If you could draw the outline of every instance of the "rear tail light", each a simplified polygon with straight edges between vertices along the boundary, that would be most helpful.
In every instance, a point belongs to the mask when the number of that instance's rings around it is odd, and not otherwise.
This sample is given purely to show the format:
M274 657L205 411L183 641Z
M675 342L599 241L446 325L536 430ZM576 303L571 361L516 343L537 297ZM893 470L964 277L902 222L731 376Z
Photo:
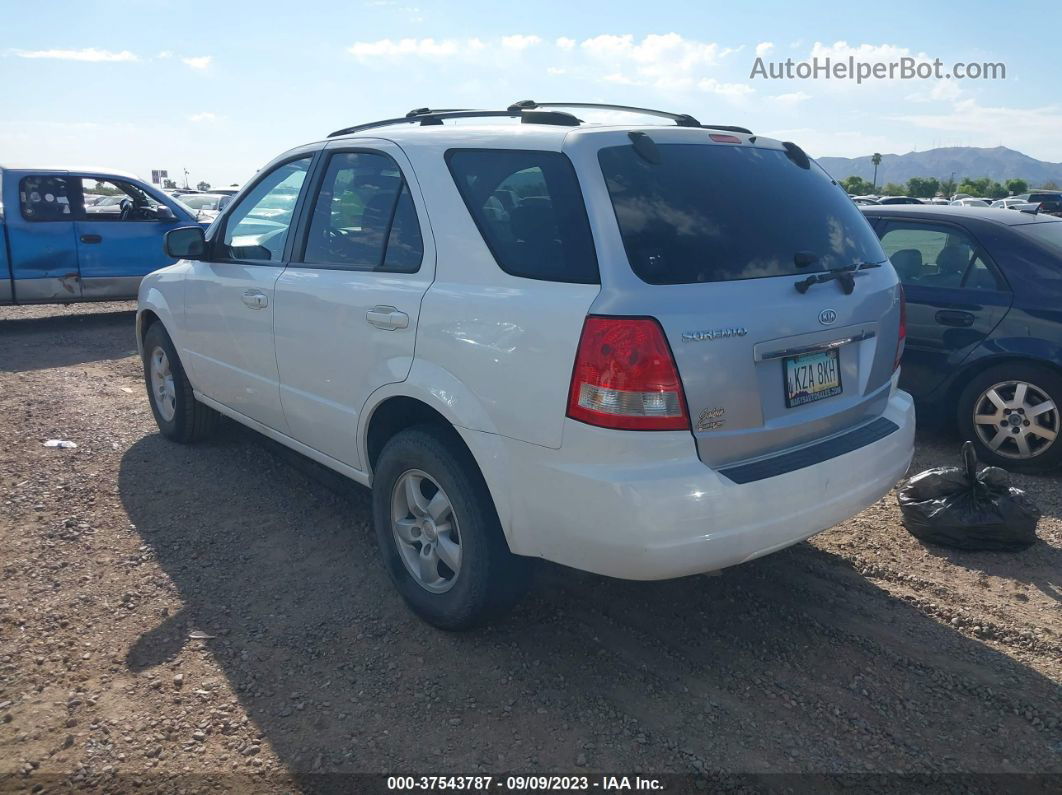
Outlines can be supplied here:
M905 294L902 285L898 285L900 301L900 314L898 340L894 364L894 371L900 367L901 359L905 348L907 315Z
M585 321L575 361L568 403L568 417L596 426L618 429L647 430L688 430L690 426L686 403L674 358L658 322L651 318L588 316Z

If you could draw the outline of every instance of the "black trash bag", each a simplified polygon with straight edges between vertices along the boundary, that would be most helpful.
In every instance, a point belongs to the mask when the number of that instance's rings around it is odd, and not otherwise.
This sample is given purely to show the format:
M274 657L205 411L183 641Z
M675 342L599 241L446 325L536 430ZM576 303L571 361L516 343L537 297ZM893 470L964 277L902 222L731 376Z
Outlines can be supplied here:
M898 499L906 528L916 537L925 542L967 550L996 551L1018 551L1033 544L1037 541L1036 528L1041 512L1022 490L1010 486L1008 472L997 467L985 467L977 472L977 461L972 442L966 441L962 448L963 467L939 467L924 471L910 478L899 491Z

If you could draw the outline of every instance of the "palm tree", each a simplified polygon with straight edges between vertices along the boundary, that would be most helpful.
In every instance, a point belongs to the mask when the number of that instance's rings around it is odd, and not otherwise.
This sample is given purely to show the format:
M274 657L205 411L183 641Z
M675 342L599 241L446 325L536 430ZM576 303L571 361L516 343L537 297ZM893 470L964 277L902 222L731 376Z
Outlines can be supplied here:
M871 158L874 169L873 188L876 192L876 187L878 168L882 160L881 154L875 152Z

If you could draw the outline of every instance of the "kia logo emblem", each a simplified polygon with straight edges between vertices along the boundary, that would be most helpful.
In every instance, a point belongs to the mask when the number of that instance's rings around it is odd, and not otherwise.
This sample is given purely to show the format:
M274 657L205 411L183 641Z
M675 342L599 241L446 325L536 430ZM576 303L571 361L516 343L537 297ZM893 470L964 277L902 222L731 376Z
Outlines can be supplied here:
M819 322L823 325L831 325L836 321L837 317L836 311L829 309L825 309L819 313L818 318Z

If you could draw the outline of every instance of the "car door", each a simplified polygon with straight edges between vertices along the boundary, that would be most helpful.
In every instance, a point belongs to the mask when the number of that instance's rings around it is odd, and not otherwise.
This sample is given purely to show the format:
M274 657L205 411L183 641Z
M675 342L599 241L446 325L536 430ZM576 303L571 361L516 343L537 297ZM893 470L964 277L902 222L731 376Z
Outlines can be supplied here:
M97 194L103 198L96 203L86 204L75 225L79 269L83 296L89 299L135 297L143 275L175 262L164 253L163 242L165 232L194 220L185 212L138 182L102 175L73 175L72 179L78 180L82 194Z
M186 277L181 357L198 391L238 413L282 433L287 432L280 400L273 337L275 285L287 262L296 204L301 200L315 152L304 149L264 168L258 179L211 229L205 260L190 263ZM287 211L273 212L278 206L288 207Z
M304 215L303 228L293 261L276 285L275 336L283 408L292 437L347 466L364 469L357 443L358 418L369 395L380 386L405 379L411 366L421 299L434 278L434 247L420 193L409 162L398 146L384 141L372 141L358 148L347 146L328 148Z
M999 323L1011 305L1012 296L996 266L968 228L956 224L900 219L878 219L878 229L882 244L903 284L907 300L907 334L900 386L918 398L928 396Z
M17 179L18 206L7 208L6 223L14 300L21 303L44 302L61 302L80 299L81 293L75 237L75 223L82 204L78 183L63 172L42 173L38 174L10 174L4 179Z

